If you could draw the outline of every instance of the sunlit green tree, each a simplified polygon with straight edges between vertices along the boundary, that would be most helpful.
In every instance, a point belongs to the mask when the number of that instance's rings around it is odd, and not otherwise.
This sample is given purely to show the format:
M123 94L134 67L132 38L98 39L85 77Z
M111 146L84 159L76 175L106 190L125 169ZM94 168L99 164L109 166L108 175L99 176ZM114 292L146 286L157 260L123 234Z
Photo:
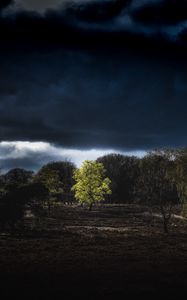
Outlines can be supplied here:
M105 195L110 194L111 194L111 191L110 186L111 182L109 178L105 176L105 171L104 167L102 163L98 163L94 161L90 161L86 160L80 168L80 169L75 170L74 175L75 182L76 182L72 189L75 193L75 197L81 205L82 204L86 204L89 206L89 210L91 210L94 203L96 203L100 202L105 199Z

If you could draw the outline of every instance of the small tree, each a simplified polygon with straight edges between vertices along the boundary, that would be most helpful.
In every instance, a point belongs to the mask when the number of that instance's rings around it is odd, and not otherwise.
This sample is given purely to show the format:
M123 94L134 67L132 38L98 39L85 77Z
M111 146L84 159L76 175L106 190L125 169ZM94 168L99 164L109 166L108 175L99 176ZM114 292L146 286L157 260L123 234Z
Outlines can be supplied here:
M29 184L24 186L24 191L23 189L24 194L23 194L25 199L27 202L27 208L33 213L36 218L40 219L40 217L45 215L45 207L48 200L48 190L44 185L43 183L39 182L32 182Z
M182 211L184 216L186 216L187 214L187 148L183 148L185 149L180 149L176 151L175 160L175 167L172 174L173 180L175 183L177 187L177 190L179 198L182 204Z
M12 188L12 190L10 190L2 195L0 201L0 230L4 230L8 229L9 230L11 229L12 232L14 232L15 226L18 223L23 221L25 209L25 203L22 197L20 197L21 188Z
M109 154L104 156L97 159L97 162L102 163L106 171L106 176L110 178L112 182L111 183L112 195L107 200L112 203L127 203L131 202L130 203L134 200L134 196L133 191L136 181L138 177L139 165L139 159L136 157L131 157L119 154L113 153L114 154Z
M63 193L63 190L62 183L59 179L59 175L57 171L55 170L47 170L49 169L45 166L43 166L34 177L34 182L43 184L46 189L47 189L48 193L48 195L46 195L46 200L48 207L48 211L50 214L51 207L58 197L58 195Z
M34 173L31 171L30 171L23 169L19 168L16 168L12 169L5 174L1 176L2 178L3 185L6 186L14 185L19 186L30 183L32 181Z
M138 186L138 193L141 201L145 203L150 207L157 207L160 211L163 221L163 227L165 232L168 233L169 229L169 224L175 207L179 204L179 200L177 192L177 188L175 182L172 180L171 175L174 165L173 154L167 150L163 150L159 151L156 150L151 152L140 161L140 172Z
M50 190L52 190L51 187L56 186L55 190L59 190L59 192L54 194L57 201L61 201L65 202L69 204L73 202L74 198L74 195L71 189L75 182L74 183L73 177L73 173L76 168L74 164L72 162L68 161L58 161L56 162L51 162L43 166L39 173L40 173L40 179L42 175L43 180ZM49 177L51 178L49 182Z
M80 168L80 169L75 170L74 174L75 184L72 188L72 189L75 193L75 198L82 204L86 203L89 207L89 210L91 210L94 203L104 200L106 194L111 194L110 184L111 182L109 178L105 176L105 171L104 167L102 163L98 163L94 161L90 161L86 160Z
M7 229L11 229L13 232L17 224L23 225L24 221L24 218L27 207L29 200L29 195L28 191L27 186L31 184L33 172L22 169L17 168L11 170L5 174L0 177L0 229L2 230Z

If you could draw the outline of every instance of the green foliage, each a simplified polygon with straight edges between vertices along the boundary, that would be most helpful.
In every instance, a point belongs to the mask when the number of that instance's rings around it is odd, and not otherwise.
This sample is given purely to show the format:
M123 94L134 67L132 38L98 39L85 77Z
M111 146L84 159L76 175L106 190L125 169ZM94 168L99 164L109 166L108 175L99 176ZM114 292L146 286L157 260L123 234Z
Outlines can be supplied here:
M57 171L55 170L50 170L47 165L41 168L35 176L34 179L35 184L37 182L43 185L46 189L48 193L47 193L46 197L46 201L48 208L48 213L50 213L51 209L51 208L60 195L63 193L63 188L62 183L59 179L59 175Z
M60 194L62 194L63 190L62 183L59 179L59 175L57 171L53 170L49 170L44 165L35 176L34 178L34 182L39 182L43 184L48 191L49 197L50 198L54 198L58 196Z
M39 181L43 183L49 191L49 197L55 198L57 200L67 202L69 203L73 201L73 194L71 190L72 187L74 183L73 177L73 173L75 169L76 169L74 164L68 161L63 161L61 162L53 162L49 163L41 168L35 177L35 181Z
M112 183L108 177L105 177L105 170L103 164L95 162L96 161L90 161L86 160L80 168L74 172L74 178L76 183L75 184L72 189L75 193L75 197L79 202L81 204L87 204L90 208L91 209L93 204L100 201L104 200L106 194L111 194L110 184Z
M168 224L172 214L176 208L186 214L187 210L187 148L182 149L164 149L152 151L141 159L134 157L129 157L118 154L111 154L98 158L97 161L85 161L79 170L70 162L53 162L46 165L41 168L35 176L32 172L17 168L11 170L5 174L0 176L0 226L11 228L23 221L27 212L31 212L34 216L39 218L47 213L47 207L49 212L52 205L60 201L71 203L74 198L81 204L85 204L92 208L93 204L105 200L113 202L119 202L136 201L143 204L146 204L152 209L160 210L163 220L165 231L168 231Z

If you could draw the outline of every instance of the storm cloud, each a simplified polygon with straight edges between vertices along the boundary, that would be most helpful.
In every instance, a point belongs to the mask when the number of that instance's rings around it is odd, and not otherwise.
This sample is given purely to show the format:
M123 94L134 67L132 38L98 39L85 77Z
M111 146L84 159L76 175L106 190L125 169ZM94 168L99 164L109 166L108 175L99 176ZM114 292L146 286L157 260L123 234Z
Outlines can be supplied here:
M0 25L1 36L0 67L0 131L1 141L17 141L42 142L68 149L112 149L123 152L127 151L146 150L158 147L171 147L185 146L187 142L186 134L187 130L186 116L187 112L187 65L185 39L185 1L174 1L170 4L166 1L119 1L102 1L83 3L56 3L57 7L35 7L36 3L30 1L28 7L21 8L15 0L1 10ZM168 13L168 5L177 6L178 18L172 21L172 12ZM151 20L147 16L147 10L156 15ZM53 158L47 153L45 161ZM35 161L43 160L40 155ZM34 164L33 157L28 165Z
M73 1L69 0L43 1L26 0L28 1L18 0L3 0L1 10L0 24L2 44L11 44L11 47L18 46L30 42L29 47L44 43L60 45L69 44L80 44L87 43L97 44L109 42L113 45L132 43L132 38L139 36L143 36L147 38L163 40L170 42L186 44L187 18L187 5L185 0L121 0L89 0L85 1L77 0Z
M85 1L77 0L73 1L69 0L43 1L26 0L28 1L18 0L13 1L9 0L4 0L3 3L0 22L1 34L5 42L9 41L13 41L12 45L28 40L37 43L41 43L45 42L50 44L52 42L58 44L75 43L100 43L103 39L111 42L111 44L124 43L129 43L129 34L133 36L142 35L148 38L164 39L170 42L186 43L187 15L187 5L185 0L116 0L91 0ZM100 39L98 35L103 35Z
M1 172L5 172L13 167L16 168L23 168L36 171L40 168L45 164L52 161L70 161L74 163L78 168L85 159L94 160L101 156L106 155L112 153L116 153L115 150L110 150L94 149L86 150L70 149L56 146L52 144L44 142L31 142L25 141L23 142L19 141L14 142L0 142L0 158ZM146 153L139 151L134 151L130 152L121 152L121 154L132 156L136 156L141 157Z
M1 66L0 73L0 124L2 140L37 140L48 141L70 147L110 147L118 149L148 149L153 147L171 145L178 146L186 143L186 132L187 128L186 117L187 106L186 102L187 92L186 81L187 77L186 70L186 62L180 61L166 60L159 57L155 60L151 57L137 56L132 53L111 53L107 55L105 51L91 51L57 50L57 51L30 53L4 54L0 62Z

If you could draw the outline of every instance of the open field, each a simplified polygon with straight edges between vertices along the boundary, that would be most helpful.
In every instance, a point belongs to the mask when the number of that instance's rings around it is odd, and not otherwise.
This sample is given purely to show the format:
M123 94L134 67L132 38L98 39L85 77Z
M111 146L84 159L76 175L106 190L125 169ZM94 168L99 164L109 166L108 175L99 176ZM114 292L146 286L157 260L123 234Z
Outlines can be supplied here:
M152 220L144 208L133 205L107 205L99 208L95 208L90 212L83 208L77 207L60 206L53 211L50 218L46 218L44 223L35 229L26 232L21 236L17 234L13 237L4 234L0 235L0 299L5 299L9 296L19 295L19 298L28 299L66 299L82 297L89 299L121 299L126 296L149 296L153 298L165 296L179 296L187 294L187 221L176 217L172 220L171 231L168 236L163 233L161 220L157 214ZM26 221L30 223L31 219Z

